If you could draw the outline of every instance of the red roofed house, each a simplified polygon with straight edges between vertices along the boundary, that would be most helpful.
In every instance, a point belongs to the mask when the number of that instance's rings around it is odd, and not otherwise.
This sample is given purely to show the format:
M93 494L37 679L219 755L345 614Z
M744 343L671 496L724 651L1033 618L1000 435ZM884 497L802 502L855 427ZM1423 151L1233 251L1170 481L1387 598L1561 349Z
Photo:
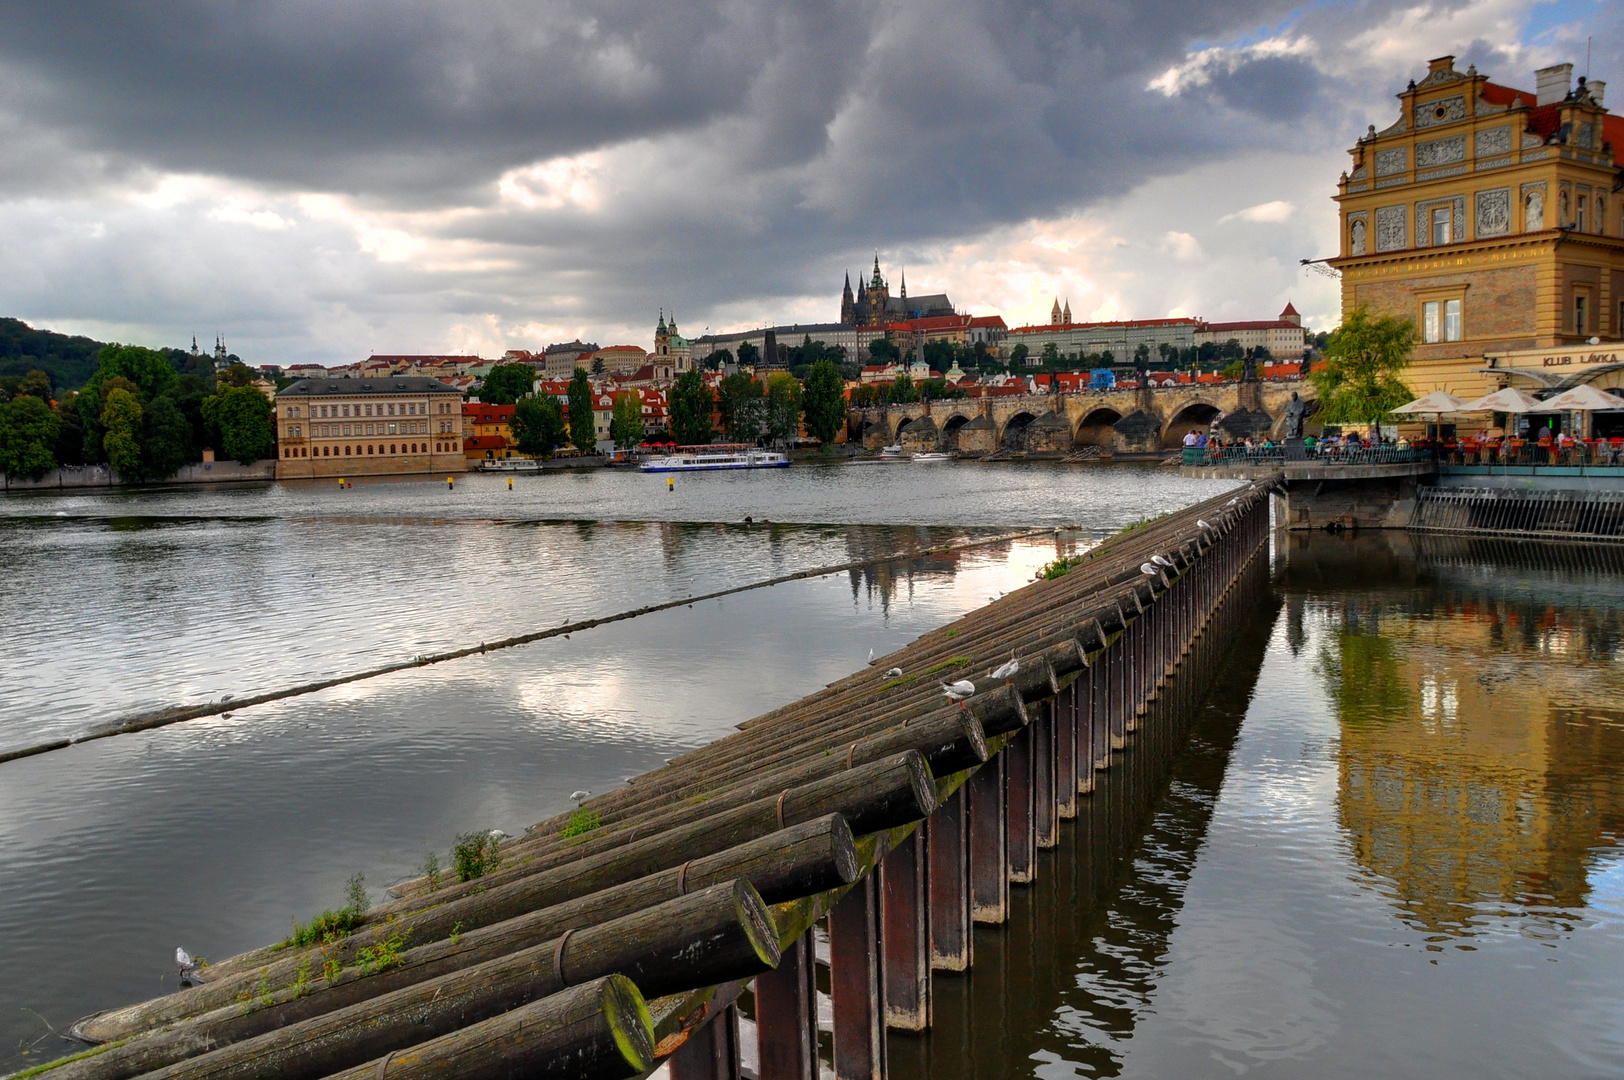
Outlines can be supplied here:
M1200 323L1195 332L1196 345L1210 343L1220 345L1232 339L1245 349L1266 348L1273 357L1280 360L1300 362L1307 346L1300 315L1289 301L1277 320Z
M1594 363L1597 388L1620 385L1621 373L1603 363L1624 358L1624 199L1617 190L1620 151L1624 151L1624 119L1607 112L1604 83L1574 77L1571 63L1537 70L1533 92L1492 82L1473 68L1458 72L1451 56L1431 60L1427 74L1400 92L1398 116L1383 129L1371 124L1350 150L1351 163L1337 186L1341 233L1338 253L1327 262L1341 272L1343 313L1362 307L1413 321L1421 337L1405 379L1418 395L1441 389L1470 398L1506 383L1534 390Z
M463 424L463 447L466 458L473 460L513 457L516 452L510 426L515 409L515 405L491 405L474 402L464 402L462 406Z

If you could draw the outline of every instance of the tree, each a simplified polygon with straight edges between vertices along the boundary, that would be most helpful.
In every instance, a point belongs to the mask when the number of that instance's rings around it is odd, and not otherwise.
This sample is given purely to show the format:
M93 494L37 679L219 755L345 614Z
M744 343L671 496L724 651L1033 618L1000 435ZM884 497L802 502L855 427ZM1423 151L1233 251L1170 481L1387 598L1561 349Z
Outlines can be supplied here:
M711 442L713 438L711 415L714 396L711 388L704 383L699 371L691 369L679 376L672 388L669 396L672 436L682 445L699 445Z
M610 434L618 449L630 449L638 445L643 439L644 431L642 412L642 402L639 392L628 389L615 397L611 417Z
M889 404L904 404L919 401L919 393L908 374L904 373L899 375L891 385L888 397Z
M803 383L803 404L806 426L810 433L827 446L834 441L845 421L844 383L836 364L828 359L822 359L811 367Z
M799 435L802 406L802 385L788 372L776 372L768 377L766 389L766 421L767 433L773 444L788 445Z
M766 423L765 384L757 381L748 371L739 371L724 378L718 388L718 406L724 430L731 441L754 443L763 435Z
M121 478L128 481L140 480L142 476L142 458L139 441L143 411L135 393L121 385L107 391L99 420L103 435L103 448L108 460Z
M1141 343L1135 348L1133 356L1136 368L1147 368L1151 354L1149 346L1145 343Z
M21 394L0 407L0 471L14 478L38 479L57 464L54 450L60 427L59 419L44 399L30 394Z
M14 396L31 396L47 402L51 399L52 384L48 374L42 370L33 369L17 381Z
M99 368L86 385L90 388L98 389L111 379L121 377L128 380L135 387L139 401L150 401L174 385L177 375L164 353L142 347L110 344L101 351Z
M1400 378L1410 359L1417 335L1412 321L1390 316L1372 317L1366 308L1361 307L1350 313L1340 328L1331 334L1324 348L1325 366L1309 376L1317 391L1319 419L1328 423L1374 424L1415 396Z
M545 394L517 401L510 426L520 452L528 456L549 459L557 447L568 440L568 431L562 407L553 395Z
M79 413L79 392L69 391L59 403L56 412L59 422L59 427L55 445L54 454L57 465L79 465L84 463L84 436Z
M514 404L534 391L535 369L525 362L496 365L486 376L480 392L480 401L485 404L504 405Z
M704 361L707 370L715 371L720 370L724 364L733 364L733 355L728 349L715 349Z
M571 444L583 454L593 453L596 448L595 419L593 409L593 392L589 376L585 369L577 367L567 387L570 437Z
M255 373L245 365L239 362L230 364L222 370L216 374L216 385L239 387L251 386L255 380Z
M171 395L166 394L155 399L144 410L141 440L143 476L153 479L162 479L172 476L192 457L191 426Z
M898 346L887 338L877 338L870 341L868 348L872 364L895 365L900 361L901 355Z
M1019 343L1013 347L1010 355L1011 367L1022 365L1030 354L1028 346L1024 343Z
M752 367L760 366L760 351L752 342L740 342L737 353L739 366Z
M202 410L208 435L219 439L217 445L226 456L246 465L275 455L275 435L272 423L273 405L265 395L252 386L222 388L202 402Z
M1041 355L1041 363L1045 370L1052 371L1060 366L1061 358L1057 344L1053 342L1047 342L1043 347Z

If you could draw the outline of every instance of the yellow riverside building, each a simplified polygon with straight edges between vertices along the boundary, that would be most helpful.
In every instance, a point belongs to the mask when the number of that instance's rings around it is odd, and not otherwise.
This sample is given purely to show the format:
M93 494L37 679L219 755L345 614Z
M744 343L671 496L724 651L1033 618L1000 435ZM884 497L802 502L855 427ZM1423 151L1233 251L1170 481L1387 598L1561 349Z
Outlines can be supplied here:
M1624 318L1624 208L1617 155L1624 142L1624 117L1610 116L1604 106L1605 83L1572 78L1571 63L1540 70L1535 93L1495 84L1472 68L1460 73L1449 55L1430 62L1427 76L1398 95L1402 108L1397 122L1378 132L1373 124L1350 152L1353 166L1339 181L1340 255L1326 261L1341 272L1343 315L1358 307L1413 320L1421 336L1405 380L1419 396L1440 389L1473 398L1508 384L1533 389L1562 382L1595 381L1599 387L1624 384L1624 355L1618 343Z
M301 379L275 395L278 442L277 479L462 472L467 468L462 446L461 392L431 377L397 377L372 379Z

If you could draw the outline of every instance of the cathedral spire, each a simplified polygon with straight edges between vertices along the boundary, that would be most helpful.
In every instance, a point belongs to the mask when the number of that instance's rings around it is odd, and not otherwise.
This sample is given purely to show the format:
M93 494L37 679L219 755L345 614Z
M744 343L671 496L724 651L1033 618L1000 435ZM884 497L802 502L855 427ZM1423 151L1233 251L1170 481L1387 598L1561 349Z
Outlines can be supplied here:
M1050 320L1051 324L1057 325L1061 323L1062 317L1062 312L1058 298L1056 295L1053 303L1050 315Z
M907 296L906 288L905 267L903 267L901 272L899 298L905 300Z

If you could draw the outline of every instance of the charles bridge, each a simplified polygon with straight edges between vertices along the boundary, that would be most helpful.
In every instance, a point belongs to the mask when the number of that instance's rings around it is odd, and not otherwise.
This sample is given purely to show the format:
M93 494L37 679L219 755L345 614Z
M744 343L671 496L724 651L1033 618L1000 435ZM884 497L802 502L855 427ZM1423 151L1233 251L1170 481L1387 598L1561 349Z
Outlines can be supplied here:
M1179 446L1189 429L1207 430L1215 423L1223 435L1236 438L1284 435L1286 408L1294 392L1311 399L1313 389L1304 381L1244 381L942 400L853 409L848 415L849 435L870 450L897 443L909 451L951 450L967 455L1063 456L1092 447L1111 454L1148 454Z

